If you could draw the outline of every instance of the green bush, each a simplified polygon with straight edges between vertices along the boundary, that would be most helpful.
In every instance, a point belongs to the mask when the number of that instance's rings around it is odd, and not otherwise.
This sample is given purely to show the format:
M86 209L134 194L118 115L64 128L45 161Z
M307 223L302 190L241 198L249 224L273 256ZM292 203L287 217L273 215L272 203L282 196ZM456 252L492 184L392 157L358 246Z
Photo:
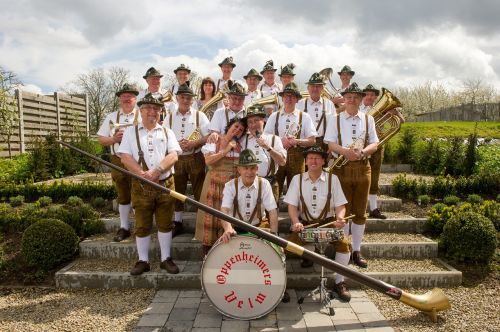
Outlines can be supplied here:
M13 207L17 207L23 205L24 201L24 196L20 195L12 197L10 197L9 200L11 206Z
M398 145L393 141L388 141L385 145L383 160L384 163L389 164L393 164L401 162L396 157Z
M417 141L417 137L416 133L414 129L410 127L405 127L402 131L400 141L397 149L396 156L398 160L402 163L408 164L414 162L414 151L415 145Z
M79 239L73 229L62 221L54 219L43 219L27 228L23 234L21 245L22 245L22 252L27 262L30 266L34 266L43 271L47 271L55 267L59 264L71 258L77 250Z
M18 183L27 181L31 179L30 164L30 156L27 154L20 154L22 155L15 156L9 159L5 158L0 160L0 183Z
M486 200L488 201L484 201L480 207L480 211L484 216L488 218L493 222L494 226L497 231L500 231L500 202L498 202L491 200Z
M38 203L40 207L45 207L50 205L51 203L52 205L52 198L48 196L43 196L39 198L37 202Z
M429 212L428 217L424 225L424 228L426 232L434 234L434 235L438 235L442 233L444 225L446 224L449 219L455 215L455 206L447 206L442 203L438 203L433 206Z
M45 218L45 211L40 208L38 204L26 204L19 212L20 219L17 225L16 230L22 232L31 225L39 221L40 220Z
M473 174L478 157L477 142L478 144L477 127L477 122L474 129L474 132L469 135L466 148L463 164L463 175L468 176Z
M467 211L468 212L459 213L448 220L443 229L440 239L440 244L446 251L447 256L458 261L468 261L486 264L490 261L494 254L497 244L497 234L492 222L487 218L475 212Z
M421 178L417 179L419 180L409 178L405 175L399 175L394 179L392 183L395 196L402 198L412 199L416 199L420 195L426 195L428 191L428 186L426 182Z
M460 201L460 198L456 196L452 195L448 195L450 196L445 196L443 199L443 203L449 206L453 205L457 205Z
M20 217L17 209L12 208L9 204L4 203L0 203L0 233L9 232L16 230L20 222Z
M431 139L430 141L426 142L418 142L415 146L414 152L415 164L414 168L417 173L426 174L439 175L444 173L444 160L443 155L445 155L445 142L441 142L435 139Z
M417 200L418 204L419 205L423 205L425 206L429 204L431 200L430 196L426 195L419 195Z
M95 234L97 233L92 233L95 228L99 234L101 232L99 226L89 226L88 229L83 228L86 221L90 225L96 225L100 223L98 222L100 215L89 205L84 203L80 206L74 206L68 205L57 207L49 208L46 213L47 218L52 218L61 220L72 227L79 236L83 237Z
M7 260L6 255L4 249L2 234L0 232L0 271L4 269L7 264Z
M469 194L467 198L467 202L471 203L472 204L482 204L483 202L483 200L481 196L476 194Z
M462 174L464 167L464 161L463 163L465 157L464 152L464 148L463 139L460 137L452 137L449 144L446 148L446 154L443 165L444 169L444 175L458 176Z
M490 145L482 145L478 147L477 151L478 155L478 159L475 165L474 169L474 173L479 175L486 174L500 174L500 144L492 144Z
M105 231L106 231L104 222L100 219L86 219L82 220L82 225L81 229L83 238L84 237L88 237L97 234L105 233Z
M442 198L446 196L453 195L455 194L455 180L450 176L442 177L444 176L439 176L435 178L434 179L429 190L430 195L433 197L438 198Z
M96 197L93 201L92 203L93 207L98 208L100 209L105 207L106 205L106 200L104 198L100 197Z
M500 202L500 192L496 197L496 201L499 202Z
M67 205L75 207L80 206L82 206L84 203L82 199L80 197L76 196L69 196L66 202Z

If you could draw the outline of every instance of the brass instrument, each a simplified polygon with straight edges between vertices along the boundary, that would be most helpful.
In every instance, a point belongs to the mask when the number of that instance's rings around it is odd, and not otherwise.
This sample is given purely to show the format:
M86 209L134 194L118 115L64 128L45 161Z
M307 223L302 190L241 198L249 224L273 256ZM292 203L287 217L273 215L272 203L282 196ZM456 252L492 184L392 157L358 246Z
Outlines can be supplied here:
M187 139L187 140L192 141L196 141L202 138L202 137L201 133L200 128L196 128L189 136Z
M286 131L285 130L284 137L292 137L297 138L297 134L299 133L301 129L301 125L296 122L293 122L293 124L292 122Z
M394 109L402 106L402 105L398 98L393 95L388 89L382 87L382 93L379 99L366 114L373 116L375 121L375 126L379 140L378 146L382 146L384 144L391 138L399 132L401 125L401 118L389 111ZM328 168L328 172L332 172L335 167L339 168L347 163L348 161L343 155L339 155ZM360 135L351 145L349 148L359 139L363 139L364 137Z
M278 105L279 103L278 93L274 93L270 95L269 96L253 100L250 106L259 105L263 106L270 105Z
M174 97L170 89L169 89L164 93L163 93L160 99L160 101L164 103L171 102L174 100Z
M110 121L109 123L109 127L111 131L111 135L113 135L118 131L123 128L126 128L134 125L134 123L114 123Z
M225 93L224 89L220 89L217 93L202 106L199 110L201 112L205 114L206 114L207 110L211 108L212 106L216 104L222 100L226 97L226 93Z

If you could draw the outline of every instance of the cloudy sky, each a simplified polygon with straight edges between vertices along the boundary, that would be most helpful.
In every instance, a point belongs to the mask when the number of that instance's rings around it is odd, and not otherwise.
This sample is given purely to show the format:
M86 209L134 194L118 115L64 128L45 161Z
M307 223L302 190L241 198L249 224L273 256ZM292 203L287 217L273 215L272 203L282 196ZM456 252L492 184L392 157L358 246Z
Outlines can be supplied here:
M338 70L347 63L357 72L354 78L360 85L371 83L390 88L415 85L430 81L439 82L449 87L460 87L463 80L477 77L500 90L500 0L425 0L411 1L401 0L353 1L339 0L275 1L270 0L190 1L74 0L0 0L0 66L15 72L28 88L36 92L51 93L80 74L94 68L123 67L130 70L133 80L143 83L142 76L148 67L154 66L165 72L170 72L181 63L187 64L201 75L219 77L218 62L232 54L237 65L233 76L240 79L252 66L260 71L266 60L273 59L276 66L296 63L297 82L306 82L311 73L328 66Z

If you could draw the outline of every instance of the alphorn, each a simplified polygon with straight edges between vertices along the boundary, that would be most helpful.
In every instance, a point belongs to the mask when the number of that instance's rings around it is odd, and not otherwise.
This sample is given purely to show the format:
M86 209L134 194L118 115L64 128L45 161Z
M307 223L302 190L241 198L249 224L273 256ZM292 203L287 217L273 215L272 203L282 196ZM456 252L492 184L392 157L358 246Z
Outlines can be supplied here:
M437 313L451 308L448 298L441 289L435 288L425 294L419 295L408 293L399 288L344 266L332 260L284 239L260 229L254 226L201 203L184 195L160 185L104 160L62 141L57 142L98 162L128 175L170 195L172 197L183 202L187 202L208 213L216 217L224 220L246 231L254 234L275 244L296 255L314 262L337 273L341 274L355 281L392 298L417 309L430 316L433 322L437 322Z

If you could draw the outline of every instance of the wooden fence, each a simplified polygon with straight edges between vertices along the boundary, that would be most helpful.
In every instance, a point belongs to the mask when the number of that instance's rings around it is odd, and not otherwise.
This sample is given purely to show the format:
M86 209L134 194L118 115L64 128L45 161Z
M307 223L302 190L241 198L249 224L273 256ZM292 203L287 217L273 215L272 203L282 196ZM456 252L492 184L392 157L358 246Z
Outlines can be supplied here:
M86 95L68 95L56 92L52 95L41 95L20 90L16 90L15 97L15 103L19 120L17 125L14 129L11 138L11 151L13 156L26 152L30 149L30 142L34 139L44 137L49 134L56 134L58 137L71 135L77 132L85 132L88 136L89 130L89 109ZM5 138L3 136L0 145L0 157L9 157L8 145Z
M419 122L444 121L500 121L500 103L487 103L485 104L479 104L475 105L469 104L465 104L460 106L445 108L432 112L416 114L414 121Z

